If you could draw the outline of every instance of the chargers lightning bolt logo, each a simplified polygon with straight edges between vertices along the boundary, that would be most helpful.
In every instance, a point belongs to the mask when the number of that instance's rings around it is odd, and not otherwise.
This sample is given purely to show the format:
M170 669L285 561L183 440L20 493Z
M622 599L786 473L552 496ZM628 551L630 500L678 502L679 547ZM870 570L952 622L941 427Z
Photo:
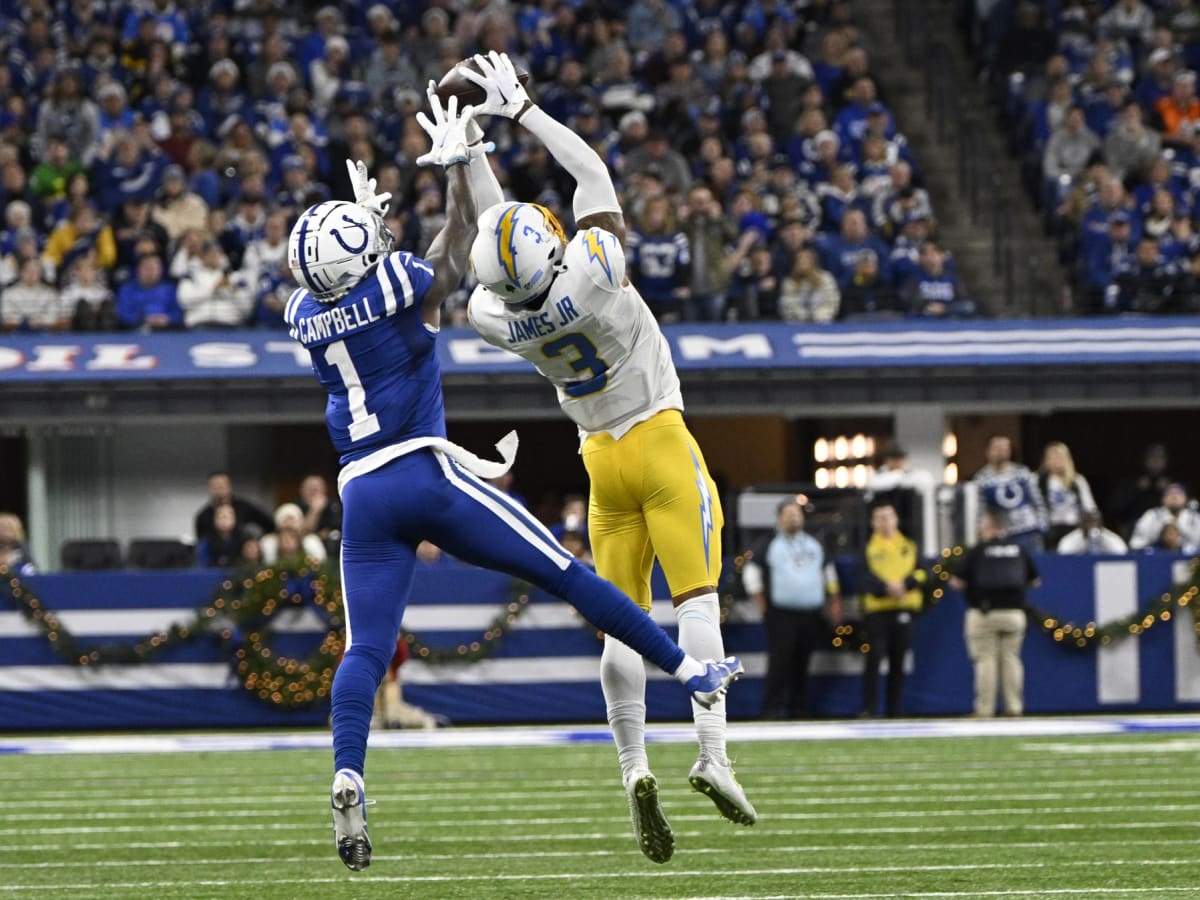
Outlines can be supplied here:
M520 208L520 204L514 204L507 209L502 214L496 225L497 247L498 257L510 282L519 285L515 257L516 253L515 240L516 215Z
M590 260L595 260L602 268L610 284L613 282L611 268L607 256L603 241L601 237L602 232L597 229L589 229L584 234L584 245Z
M710 543L714 530L713 502L703 468L693 449L689 448L694 467L696 478L695 482L700 496L700 505L701 527L705 551L706 569L711 572Z

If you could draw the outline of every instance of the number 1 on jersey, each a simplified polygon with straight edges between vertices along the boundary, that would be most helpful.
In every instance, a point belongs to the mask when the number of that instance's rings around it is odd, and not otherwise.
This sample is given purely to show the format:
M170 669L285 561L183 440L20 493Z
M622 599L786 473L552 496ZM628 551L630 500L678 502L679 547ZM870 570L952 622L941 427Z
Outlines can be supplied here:
M351 415L349 434L351 440L356 441L374 434L381 429L377 416L367 412L365 390L344 341L339 340L328 344L324 351L324 359L336 368L347 390L348 405Z

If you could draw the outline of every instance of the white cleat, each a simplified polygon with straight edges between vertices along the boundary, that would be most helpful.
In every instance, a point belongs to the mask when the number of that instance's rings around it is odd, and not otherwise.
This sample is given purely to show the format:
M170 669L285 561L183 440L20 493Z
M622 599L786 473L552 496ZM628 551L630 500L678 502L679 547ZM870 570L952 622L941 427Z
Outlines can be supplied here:
M660 805L657 781L652 774L647 773L632 780L626 788L634 831L639 847L645 856L655 863L666 863L672 858L674 847L674 840L671 828Z
M336 844L339 855L346 866L352 870L359 871L369 867L372 848L367 832L365 788L361 776L350 769L341 769L335 775L331 790L331 804Z
M689 782L694 790L703 793L711 799L724 817L732 822L748 826L755 824L757 816L755 809L747 798L743 789L736 779L731 763L719 763L702 755L694 765L689 776Z

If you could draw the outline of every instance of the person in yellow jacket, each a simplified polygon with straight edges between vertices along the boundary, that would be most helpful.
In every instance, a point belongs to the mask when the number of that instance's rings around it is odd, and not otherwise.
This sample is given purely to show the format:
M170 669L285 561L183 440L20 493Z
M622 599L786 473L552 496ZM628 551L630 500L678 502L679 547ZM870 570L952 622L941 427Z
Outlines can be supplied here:
M93 207L85 203L74 208L69 217L57 225L50 234L43 253L43 261L56 275L67 267L71 261L89 247L94 247L96 251L96 264L100 269L111 271L117 261L117 246L112 228L101 219Z
M881 666L885 656L888 661L886 713L890 718L900 714L905 658L911 646L913 616L921 610L923 599L922 587L928 575L921 567L916 543L899 531L897 512L891 504L881 503L872 509L871 520L872 533L865 548L862 587L862 609L869 647L864 674L862 718L878 715L878 685Z

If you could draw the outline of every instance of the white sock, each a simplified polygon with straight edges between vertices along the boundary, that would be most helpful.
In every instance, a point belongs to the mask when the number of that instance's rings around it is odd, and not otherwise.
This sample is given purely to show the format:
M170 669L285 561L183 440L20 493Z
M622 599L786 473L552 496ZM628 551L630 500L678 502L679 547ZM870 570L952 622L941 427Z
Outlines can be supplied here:
M607 706L607 715L617 749L624 783L628 784L632 776L649 772L645 741L645 725L646 715L645 694L646 676L645 663L641 655L610 635L605 635L601 662L601 683Z
M705 673L707 669L706 663L701 662L691 655L686 655L683 661L680 665L672 674L675 679L684 684L691 678Z
M722 660L725 655L720 627L720 612L717 594L713 592L688 599L674 609L679 625L679 645L689 656L706 660ZM692 700L693 713L701 754L720 763L726 763L726 705L723 697L708 710Z

